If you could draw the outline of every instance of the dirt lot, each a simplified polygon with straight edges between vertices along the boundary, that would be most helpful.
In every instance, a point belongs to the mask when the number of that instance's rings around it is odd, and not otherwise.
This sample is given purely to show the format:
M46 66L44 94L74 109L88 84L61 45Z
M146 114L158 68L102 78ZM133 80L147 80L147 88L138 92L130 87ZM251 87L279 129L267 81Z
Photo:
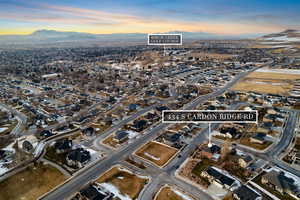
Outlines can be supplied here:
M104 144L110 147L114 148L118 148L118 147L120 144L114 140L113 141L114 136L112 135L111 135L107 137L101 142Z
M164 187L160 190L160 191L158 195L156 196L155 200L184 200L184 198L183 198L177 194L168 186Z
M94 128L95 130L96 128L96 133L99 134L103 133L105 131L111 127L111 125L103 125L96 123L92 123L90 126Z
M179 151L176 149L163 144L151 141L151 142L148 143L140 148L135 154L161 167L162 166L163 166Z
M269 147L269 146L273 143L268 141L264 144L258 144L250 142L250 138L244 137L246 138L241 138L240 140L240 144L254 148L254 149L263 150Z
M0 192L1 196L0 199L11 200L36 200L40 196L54 188L56 186L63 182L66 178L56 169L47 165L40 164L35 167L30 167L23 171L18 173L15 175L7 179L0 183Z
M148 182L148 179L143 177L139 177L136 175L127 171L127 169L123 170L120 170L120 168L116 166L111 169L103 174L102 176L98 178L96 182L101 183L108 183L112 184L119 189L120 193L124 195L127 195L133 199L137 198L139 194L144 187Z

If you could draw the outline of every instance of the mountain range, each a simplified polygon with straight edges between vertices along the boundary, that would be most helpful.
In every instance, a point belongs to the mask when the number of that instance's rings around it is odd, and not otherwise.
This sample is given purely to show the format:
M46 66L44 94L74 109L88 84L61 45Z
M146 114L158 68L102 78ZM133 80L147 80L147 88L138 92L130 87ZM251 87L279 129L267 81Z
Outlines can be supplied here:
M15 44L13 45L22 44L39 44L58 43L62 43L66 42L67 43L74 42L78 43L83 42L95 42L99 43L104 42L106 43L111 42L145 42L146 44L147 38L147 33L124 33L102 34L95 34L79 32L65 32L53 30L43 30L37 30L31 34L25 35L0 35L0 44L4 45ZM183 33L183 40L196 40L219 39L242 39L254 37L259 35L240 35L236 36L216 34L203 32L194 32L174 31L173 31L167 33Z

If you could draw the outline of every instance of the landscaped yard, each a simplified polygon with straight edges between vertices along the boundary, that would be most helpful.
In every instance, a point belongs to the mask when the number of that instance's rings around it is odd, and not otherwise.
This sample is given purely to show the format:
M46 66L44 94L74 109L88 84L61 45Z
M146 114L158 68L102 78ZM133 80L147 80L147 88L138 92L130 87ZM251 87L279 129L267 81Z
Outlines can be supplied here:
M174 148L157 142L151 141L140 148L135 154L161 167L162 166L164 166L178 151L178 150Z
M106 172L98 178L96 182L100 183L103 187L108 188L109 188L116 193L120 193L118 194L123 196L121 198L125 196L129 197L132 199L137 199L137 197L149 180L148 177L142 176L137 175L126 169L118 166L116 166Z
M67 164L66 158L68 153L63 153L57 154L54 146L50 146L48 147L47 148L46 153L44 157L46 159L56 163L62 166Z
M42 195L61 183L66 180L66 177L56 169L48 165L38 164L36 167L32 166L1 182L0 183L0 192L1 196L0 199L7 200L35 200Z
M203 159L193 168L192 173L198 176L201 176L201 173L206 170L209 166L213 166L215 164L213 163L208 159L204 159L206 158Z

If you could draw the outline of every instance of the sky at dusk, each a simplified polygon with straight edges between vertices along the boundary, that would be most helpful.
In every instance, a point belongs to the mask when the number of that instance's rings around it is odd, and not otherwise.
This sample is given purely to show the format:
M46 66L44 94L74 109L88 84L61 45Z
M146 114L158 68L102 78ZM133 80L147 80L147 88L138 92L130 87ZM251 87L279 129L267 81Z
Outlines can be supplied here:
M29 34L40 29L49 29L61 31L72 31L94 33L149 33L175 31L204 32L236 35L240 34L269 33L281 31L288 28L295 29L300 29L300 0L210 0L206 1L202 0L133 0L129 1L121 0L91 0L87 1L71 0L46 0L42 1L32 0L0 0L0 34Z

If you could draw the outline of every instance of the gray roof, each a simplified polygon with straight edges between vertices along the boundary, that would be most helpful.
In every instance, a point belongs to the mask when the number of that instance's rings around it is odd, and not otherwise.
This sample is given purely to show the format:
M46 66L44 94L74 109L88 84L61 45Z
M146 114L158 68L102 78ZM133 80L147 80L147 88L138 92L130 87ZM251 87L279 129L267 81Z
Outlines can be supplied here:
M247 186L243 185L242 186L238 188L238 189L234 191L234 194L238 196L240 200L254 200L261 196L260 194L256 192L251 188Z

